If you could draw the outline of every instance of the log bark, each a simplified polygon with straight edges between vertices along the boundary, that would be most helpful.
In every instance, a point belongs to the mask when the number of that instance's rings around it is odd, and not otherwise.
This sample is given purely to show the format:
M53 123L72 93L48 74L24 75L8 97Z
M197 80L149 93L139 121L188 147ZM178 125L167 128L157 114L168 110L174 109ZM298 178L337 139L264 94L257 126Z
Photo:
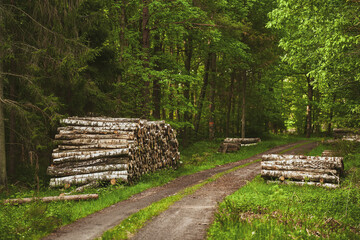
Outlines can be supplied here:
M103 121L93 121L89 120L71 119L68 118L66 119L61 120L61 123L70 125L79 126L85 126L90 127L88 126L97 127L110 127L114 128L118 126L119 130L124 129L132 129L134 130L138 128L140 124L136 123L123 122Z
M116 134L112 133L114 134L106 134L102 135L98 134L59 134L55 135L55 139L60 140L65 140L84 139L126 139L131 140L135 139L135 138L134 134Z
M112 145L125 145L132 144L136 141L132 140L120 139L110 139L112 138L106 139L100 139L94 138L96 139L80 139L66 140L62 140L61 143L63 145L79 146L84 145L107 144Z
M318 169L333 169L342 170L342 166L340 162L329 160L308 160L304 159L284 160L275 160L265 161L263 158L262 166L274 166L272 165L279 166L290 166L295 168L299 168L301 167L305 168Z
M117 118L99 117L80 117L72 116L74 117L69 117L66 119L75 120L91 121L104 122L113 122L117 123L121 122L126 123L140 123L141 118ZM61 123L65 123L62 119L61 122Z
M98 199L98 194L86 194L82 195L68 195L60 196L42 197L24 198L12 199L8 199L4 201L3 200L3 204L19 204L28 203L34 201L41 201L45 202L58 201L66 201L83 200Z
M59 163L73 161L81 161L99 158L101 157L105 157L124 156L130 156L129 149L115 149L117 150L107 151L101 151L94 153L90 154L86 154L73 156L62 157L54 159L53 158L53 163Z
M260 142L262 140L259 138L227 138L223 141L226 143L237 143L241 144L256 143Z
M101 181L115 179L120 179L126 182L128 179L128 172L126 171L108 171L106 172L102 172L87 174L78 175L70 176L55 178L50 179L50 186L53 187L61 186L65 184L71 184L69 185L76 184L85 184L94 181Z
M276 178L283 177L287 179L291 179L301 181L308 181L323 182L334 183L338 183L340 179L339 178L338 176L334 175L321 174L312 172L295 171L291 171L271 170L263 170L265 169L261 170L261 176L263 177L272 178Z
M308 185L320 187L334 188L338 188L339 186L339 184L326 183L312 182L305 182L287 181L283 181L285 182L279 181L270 181L270 180L266 182L268 183L272 183L285 184L290 184L299 185L301 186Z
M313 168L313 165L310 165L310 167L297 166L291 165L277 165L272 163L274 162L262 162L261 165L262 169L267 170L273 170L292 171L312 172L314 173L329 174L334 175L338 174L338 171L333 169L319 168L321 167L317 165L314 167L319 167L317 168Z
M79 167L75 168L73 167L61 168L54 166L49 166L47 170L47 174L51 176L70 176L83 174L87 174L99 172L110 171L123 171L128 169L128 164L107 164L105 165L93 166Z

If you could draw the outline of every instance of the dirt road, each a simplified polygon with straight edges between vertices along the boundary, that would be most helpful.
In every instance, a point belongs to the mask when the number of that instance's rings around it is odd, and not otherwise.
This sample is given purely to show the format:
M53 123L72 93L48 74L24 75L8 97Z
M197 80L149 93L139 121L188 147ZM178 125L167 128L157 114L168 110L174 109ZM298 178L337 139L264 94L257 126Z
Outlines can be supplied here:
M260 173L260 163L255 163L226 175L214 182L206 185L200 189L194 194L187 197L178 202L156 218L137 234L133 239L204 239L207 227L212 221L214 212L219 201L236 190L250 180L255 176ZM67 240L74 239L93 239L101 236L103 232L117 225L132 214L156 201L174 194L185 188L196 184L216 174L258 159L263 153L247 159L224 165L208 170L203 171L192 175L181 177L163 186L155 188L149 189L126 200L111 206L59 229L45 238L46 240L55 239L62 239ZM288 154L300 153L314 147L315 143L310 143L288 152ZM294 146L299 142L274 148L264 153L277 153ZM152 226L162 226L156 227L159 231L153 232ZM159 230L164 228L166 231Z

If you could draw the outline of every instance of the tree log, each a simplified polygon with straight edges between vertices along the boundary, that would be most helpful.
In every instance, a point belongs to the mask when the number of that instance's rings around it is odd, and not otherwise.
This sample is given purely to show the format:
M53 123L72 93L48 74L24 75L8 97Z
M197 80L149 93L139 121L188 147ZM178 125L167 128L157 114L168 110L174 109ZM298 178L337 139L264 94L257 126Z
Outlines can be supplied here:
M124 145L126 144L120 145L100 144L95 144L93 145L83 145L77 146L59 145L58 150L83 150L88 149L94 151L92 150L99 149L118 149L129 148L129 145ZM56 152L55 149L54 152Z
M87 174L70 176L57 178L51 178L50 181L50 186L53 187L57 187L62 186L66 184L71 184L69 185L76 184L83 184L94 181L98 180L103 181L103 180L120 179L124 181L128 181L128 172L126 171L108 171L106 172L102 172Z
M236 143L241 144L256 143L261 141L261 139L259 138L226 138L224 141L224 143Z
M68 117L68 119L75 120L95 121L102 122L112 122L119 123L117 122L134 123L140 123L140 119L138 118L117 118L99 117L80 117L75 116L71 117ZM63 122L62 120L61 122Z
M334 188L338 188L339 186L339 184L326 183L312 182L306 182L288 181L283 181L285 182L279 181L267 181L267 183L271 183L286 184L291 184L303 186L304 185L308 185L320 187Z
M93 139L80 139L66 140L62 140L61 143L63 145L79 146L86 145L104 144L115 145L127 145L135 143L135 141L134 140L120 139L110 139L112 138L106 139L99 139L95 138Z
M135 138L134 134L103 134L105 135L97 134L56 134L55 137L55 139L60 140L65 140L84 139L92 139L90 140L97 139L121 139L134 140Z
M282 176L287 179L290 179L302 181L309 180L307 181L323 182L334 183L338 183L340 179L339 178L338 176L334 175L321 174L312 172L292 171L269 170L268 170L261 169L261 176L266 178L278 178Z
M129 149L115 149L117 150L107 151L101 151L91 154L78 155L72 156L62 157L54 159L53 158L53 163L57 163L73 161L81 161L99 158L104 157L124 156L129 156L130 154Z
M112 158L103 158L88 160L76 162L64 162L52 164L59 168L63 168L72 167L76 168L76 167L95 166L110 164L127 164L131 161L129 157L116 157Z
M47 174L51 176L69 176L83 174L88 174L97 172L112 171L116 171L127 170L128 168L128 164L109 164L105 165L95 166L79 167L75 168L73 167L61 168L54 166L49 166L47 170Z
M272 163L274 162L262 162L261 165L262 169L269 170L277 170L296 171L311 172L315 173L319 173L335 175L339 173L338 171L334 169L324 168L318 165L306 165L309 167L304 167L304 165L277 165Z
M3 200L3 204L9 204L7 203L13 204L17 204L28 203L34 201L41 201L45 202L58 201L80 200L87 200L94 199L98 199L98 194L86 194L82 195L70 195L58 196L42 197L24 198L12 199L8 199L4 201Z
M299 168L301 167L305 168L318 169L335 169L342 170L342 166L341 163L334 161L328 160L324 161L318 160L308 160L310 161L303 159L295 159L293 160L283 160L265 161L261 162L262 166L269 166L273 165L275 166L279 165L284 166L290 166L295 168Z
M126 129L131 130L129 129L135 130L139 128L139 124L135 123L131 123L125 122L124 123L120 122L115 122L95 121L83 120L69 119L65 119L61 120L61 124L62 123L70 125L78 126L82 126L103 127L118 127L120 131L122 129Z

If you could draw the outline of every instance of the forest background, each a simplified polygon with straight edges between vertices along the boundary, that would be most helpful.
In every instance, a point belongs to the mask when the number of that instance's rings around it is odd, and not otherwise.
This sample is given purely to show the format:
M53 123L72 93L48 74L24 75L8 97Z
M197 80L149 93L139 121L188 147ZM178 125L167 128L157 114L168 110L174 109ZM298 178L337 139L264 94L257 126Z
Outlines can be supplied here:
M331 134L333 127L360 128L360 0L354 0L185 0L40 0L29 1L11 0L0 0L0 185L9 182L26 181L26 177L35 172L45 175L45 170L51 160L51 152L56 144L53 140L60 119L67 116L139 117L146 119L164 119L177 129L180 142L184 147L198 139L229 137L259 137L269 132L277 133L293 130L308 137L312 134Z

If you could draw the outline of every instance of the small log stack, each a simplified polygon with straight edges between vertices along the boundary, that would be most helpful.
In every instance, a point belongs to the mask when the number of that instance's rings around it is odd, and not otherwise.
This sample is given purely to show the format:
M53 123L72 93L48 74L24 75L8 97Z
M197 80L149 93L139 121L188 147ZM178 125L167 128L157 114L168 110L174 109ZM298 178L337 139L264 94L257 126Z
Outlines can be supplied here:
M360 142L360 129L353 129L355 130L350 129L340 128L335 128L337 129L333 129L333 134L335 138L340 139L347 141L355 141Z
M226 153L231 152L235 152L239 150L241 146L248 146L255 145L262 140L259 138L226 138L219 148L218 152Z
M322 157L298 155L287 155L269 154L262 156L261 169L261 175L264 179L273 180L284 182L285 180L290 181L295 184L302 185L306 183L310 185L332 187L330 188L335 188L339 185L340 177L343 173L343 157Z
M66 126L58 128L58 133L54 138L59 141L58 148L54 149L52 156L53 160L52 165L48 167L47 172L52 177L50 180L50 187L58 187L68 185L80 185L100 180L109 180L114 179L127 182L132 181L138 178L143 174L157 170L166 166L175 166L179 160L178 143L175 132L170 125L162 121L150 121L138 119L116 118L88 117L70 117L60 121Z

